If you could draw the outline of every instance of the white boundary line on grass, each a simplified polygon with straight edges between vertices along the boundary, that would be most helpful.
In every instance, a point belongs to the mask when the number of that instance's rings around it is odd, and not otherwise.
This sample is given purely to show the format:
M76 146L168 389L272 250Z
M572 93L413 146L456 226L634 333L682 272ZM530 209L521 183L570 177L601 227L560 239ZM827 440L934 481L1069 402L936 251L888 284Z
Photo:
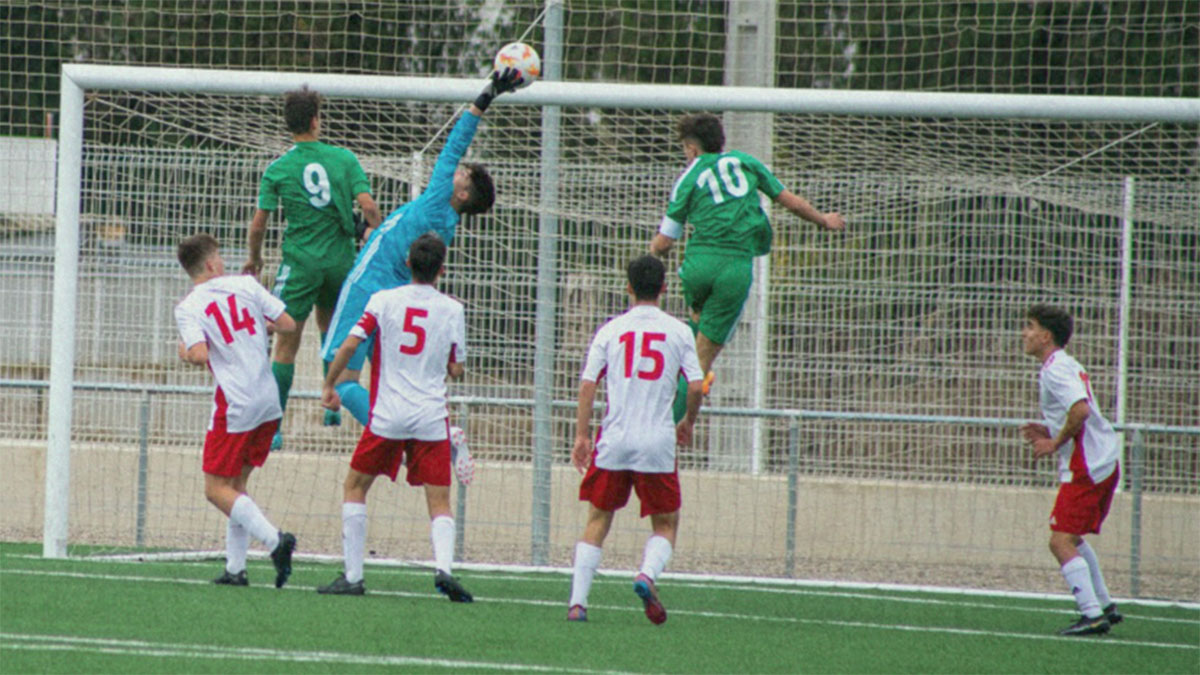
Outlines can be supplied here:
M913 592L1021 599L1052 600L1074 600L1070 595L1063 593L1044 593L923 585L763 577L665 572L661 579L709 583L729 583L775 587L826 588L896 592ZM200 560L224 559L224 551L199 551L195 552L156 554L119 554L103 556L91 556L80 559L113 562L195 561ZM571 568L547 566L532 566L484 563L456 563L455 568L481 572L556 574L569 576L574 572ZM1152 607L1175 607L1200 611L1200 602L1134 598L1113 598L1120 604L1134 604ZM432 568L428 563L404 561L392 559L367 559L364 564L371 566L394 567ZM294 560L335 564L343 561L340 556L320 554L296 554ZM630 570L597 570L597 576L629 576L634 573ZM250 557L266 559L266 553L252 550ZM25 555L23 557L42 559L40 556Z
M1019 598L1013 599L1033 599L1064 603L1062 608L999 605L986 603L912 597L897 595L875 595L848 589L828 590L826 586L816 584L812 587L770 586L759 583L740 585L706 581L691 581L664 575L676 587L702 588L776 594L788 594L931 605L942 605L982 609L1068 615L1077 615L1073 599L1068 595L1047 595L1043 597ZM548 573L539 577L521 573L524 568L519 568L514 572L477 572L472 578L481 579L533 582L564 583L560 578L550 578ZM376 574L426 574L432 571L432 566L422 563L404 563L388 560L383 565L373 565ZM1121 600L1125 615L1143 621L1192 625L1200 625L1200 620L1128 614L1126 602ZM597 573L604 578L596 580L602 583L623 583L633 576L631 572L604 570ZM1134 602L1127 605L1160 605L1162 601ZM308 569L327 566L324 561L317 563L307 560L313 566ZM207 557L200 560L183 561L186 565L213 559ZM29 555L20 557L41 560L40 556ZM128 564L130 559L121 559L118 564ZM1180 608L1179 602L1168 608ZM330 556L331 562L340 560ZM546 568L556 573L557 568ZM265 554L253 557L266 558ZM727 578L718 576L719 581Z
M777 617L760 615L693 610L671 609L671 614L706 618L804 625L821 625L868 629L971 636L979 636L1046 641L1062 641L1078 643L1080 638L1055 635L991 631L935 626L924 626L792 617ZM149 582L208 586L211 582L198 579L183 579L151 576L113 575L41 570L3 569L0 574L16 574L145 583ZM1114 646L1131 646L1170 649L1180 649L1200 652L1200 645L1112 639L1099 639L1090 643ZM563 602L532 599L498 598L477 598L475 602L562 608ZM444 601L442 596L432 592L425 593L371 590L372 595ZM599 609L605 611L642 612L642 607L594 605L589 609ZM315 592L309 588L299 588L292 586L281 590L299 592ZM248 588L265 591L277 590L269 586L252 586Z
M313 662L357 665L410 667L415 666L437 667L451 669L489 669L528 672L609 673L622 671L596 670L516 663L440 659L394 655L368 655L342 652L286 650L251 647L225 647L201 644L162 643L149 641L10 633L0 633L0 649L58 651L62 650L153 657L227 659L275 662Z

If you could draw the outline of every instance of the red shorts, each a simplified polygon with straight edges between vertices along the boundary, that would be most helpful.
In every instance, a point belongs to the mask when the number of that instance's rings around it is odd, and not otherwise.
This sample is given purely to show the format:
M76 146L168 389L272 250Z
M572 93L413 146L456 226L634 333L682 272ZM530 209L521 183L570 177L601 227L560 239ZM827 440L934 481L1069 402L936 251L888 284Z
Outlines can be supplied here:
M1119 478L1119 468L1116 468L1110 476L1099 483L1093 483L1086 475L1070 483L1061 484L1057 496L1050 518L1050 527L1052 531L1068 533L1082 536L1091 533L1099 534L1101 526L1109 511Z
M581 482L579 499L590 503L599 510L615 511L627 505L631 490L635 490L641 503L640 516L644 516L677 512L681 505L681 492L677 472L667 473L642 473L629 470L612 471L596 467L594 460Z
M235 477L241 475L244 465L262 466L269 454L271 441L279 426L280 419L268 421L249 431L236 433L226 432L226 422L223 416L219 416L213 423L213 428L206 433L203 454L202 468L204 473L224 477Z
M431 441L409 439L397 440L381 437L365 428L351 460L351 468L361 473L374 476L385 474L395 482L402 459L406 467L406 480L409 485L416 486L427 484L437 486L449 486L451 472L449 434L445 440Z

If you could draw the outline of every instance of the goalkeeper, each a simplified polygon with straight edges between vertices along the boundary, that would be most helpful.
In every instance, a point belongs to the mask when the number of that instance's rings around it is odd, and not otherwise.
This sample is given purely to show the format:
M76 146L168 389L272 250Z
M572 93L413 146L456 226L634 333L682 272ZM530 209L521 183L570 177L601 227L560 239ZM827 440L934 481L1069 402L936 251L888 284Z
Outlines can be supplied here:
M294 332L277 334L271 368L277 383L281 408L286 408L305 321L315 304L318 328L322 336L327 332L338 292L354 260L356 231L353 203L357 201L369 226L377 226L383 218L371 195L369 180L353 152L320 142L321 120L319 94L306 87L284 94L284 116L295 145L268 166L260 183L257 209L249 227L248 240L249 257L241 272L257 276L263 267L262 246L270 214L282 205L287 223L281 249L282 257L272 293L283 301L298 327ZM340 415L326 410L325 425L339 425ZM282 447L282 432L275 433L271 449Z
M696 347L701 369L706 374L703 389L706 395L713 379L712 366L720 350L732 337L753 281L753 258L769 253L773 232L758 197L758 190L791 212L828 230L844 230L845 220L837 213L821 213L804 199L787 190L761 162L749 154L734 150L723 152L725 137L720 119L709 112L682 117L678 124L678 133L688 165L674 185L667 211L650 245L650 252L664 257L683 234L686 221L694 226L679 273L686 303L691 313L689 324L696 336ZM680 378L673 416L678 423L686 409L686 382Z
M456 123L438 157L428 185L418 198L394 210L371 235L359 253L339 295L329 330L324 339L322 357L327 368L361 316L372 293L408 284L411 280L411 272L406 263L409 247L419 236L434 231L447 245L451 244L461 216L486 213L494 204L495 192L493 181L482 164L460 162L475 134L479 120L495 96L515 90L524 81L518 71L506 67L503 72L493 72L489 83L468 110ZM363 341L351 357L335 388L343 405L365 427L368 421L369 394L358 381L364 362L374 343L373 338ZM423 333L419 326L412 326L413 333Z

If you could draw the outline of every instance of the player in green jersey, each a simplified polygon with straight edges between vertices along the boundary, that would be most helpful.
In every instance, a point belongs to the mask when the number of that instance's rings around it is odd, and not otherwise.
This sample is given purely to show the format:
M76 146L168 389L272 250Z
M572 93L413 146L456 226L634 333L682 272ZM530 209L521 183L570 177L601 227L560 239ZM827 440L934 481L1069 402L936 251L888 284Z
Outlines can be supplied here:
M731 339L753 281L753 258L770 252L773 234L768 218L760 204L759 191L796 215L829 230L844 230L845 220L837 213L822 213L803 198L787 190L759 160L741 151L723 151L725 138L720 119L711 113L684 116L678 123L678 133L688 165L674 185L666 214L650 246L651 252L664 257L683 235L685 222L693 225L679 273L697 344L697 352L701 368L706 374L704 388L706 394L712 382L712 365L724 345ZM676 419L682 416L684 398L676 397Z
M315 305L317 322L323 343L341 286L353 264L356 254L356 229L353 205L359 204L368 233L382 221L382 215L371 194L368 178L352 151L320 142L321 120L319 94L305 87L284 94L284 116L295 145L267 167L260 184L256 211L248 230L249 257L241 272L257 276L263 267L262 248L270 214L282 206L287 223L281 248L282 257L272 293L284 301L288 313L297 321L295 332L276 336L272 369L278 385L281 407L286 407L294 373L295 361L306 319ZM325 425L340 424L338 414L326 410ZM282 447L282 434L277 432L271 449Z

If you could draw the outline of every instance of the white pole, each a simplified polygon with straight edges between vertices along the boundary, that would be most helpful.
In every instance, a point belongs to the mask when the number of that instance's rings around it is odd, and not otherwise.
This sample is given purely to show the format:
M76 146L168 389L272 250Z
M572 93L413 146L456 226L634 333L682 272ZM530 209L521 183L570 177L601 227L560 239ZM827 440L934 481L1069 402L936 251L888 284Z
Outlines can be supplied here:
M724 85L774 89L775 75L775 29L777 14L777 0L734 0L728 4ZM770 255L753 258L753 282L739 330L748 334L748 346L727 347L724 358L725 381L718 390L724 397L730 392L749 393L749 405L757 410L766 406L767 360L770 326ZM749 471L756 476L765 469L768 454L765 447L764 419L758 418L750 421L748 438L745 425L732 420L713 426L709 442L727 446L711 448L709 452L725 456L724 465L744 469L744 446L750 445ZM724 115L727 147L748 152L769 167L774 164L774 116L768 113L730 112ZM750 361L750 371L740 373L729 367L733 362ZM764 212L770 213L770 200L758 193Z
M75 322L79 253L79 224L83 130L83 89L70 78L64 66L60 89L60 119L58 149L55 252L48 417L43 544L43 557L66 558L69 522L71 419L73 400L73 376L75 356Z
M1134 197L1134 177L1126 176L1123 183L1121 259L1120 264L1120 296L1118 310L1118 333L1115 420L1119 425L1125 422L1127 394L1128 336L1131 301L1133 205ZM1125 433L1121 431L1118 435L1119 457L1120 466L1125 467ZM1118 490L1122 489L1118 482Z
M561 108L556 106L544 106L542 113L541 183L539 195L538 243L534 370L534 444L532 460L531 562L535 565L549 565L550 545L552 473L554 440L553 429L553 397L557 295L559 219L556 214L559 201L558 175L560 158ZM549 81L561 79L564 29L562 0L546 0L547 11L544 23L545 78Z

